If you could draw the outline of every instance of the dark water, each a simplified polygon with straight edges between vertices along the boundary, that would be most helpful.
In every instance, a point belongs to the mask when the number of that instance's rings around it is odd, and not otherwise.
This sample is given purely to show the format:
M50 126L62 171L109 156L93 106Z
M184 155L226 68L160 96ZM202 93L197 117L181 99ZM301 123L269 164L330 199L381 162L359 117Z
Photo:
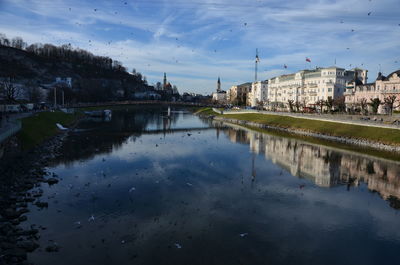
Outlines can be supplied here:
M163 118L167 109L155 108L135 109L114 111L111 121L87 120L80 125L80 130L70 135L63 148L63 157L49 169L63 179L58 184L51 186L43 185L44 196L50 204L48 209L40 210L33 206L26 225L35 224L47 227L41 233L41 248L28 256L36 264L50 265L113 264L386 264L398 262L400 255L400 167L399 163L307 143L292 139L262 134L238 128L217 128L193 115L182 111L174 112L171 120ZM43 249L54 244L61 247L59 252L49 254Z

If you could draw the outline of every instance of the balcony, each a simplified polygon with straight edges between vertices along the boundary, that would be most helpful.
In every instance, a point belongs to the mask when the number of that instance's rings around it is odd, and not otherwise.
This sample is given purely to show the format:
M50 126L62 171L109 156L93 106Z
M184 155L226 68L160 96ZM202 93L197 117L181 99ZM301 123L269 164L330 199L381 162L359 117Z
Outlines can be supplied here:
M400 89L394 89L389 90L378 90L383 94L396 94L400 93Z

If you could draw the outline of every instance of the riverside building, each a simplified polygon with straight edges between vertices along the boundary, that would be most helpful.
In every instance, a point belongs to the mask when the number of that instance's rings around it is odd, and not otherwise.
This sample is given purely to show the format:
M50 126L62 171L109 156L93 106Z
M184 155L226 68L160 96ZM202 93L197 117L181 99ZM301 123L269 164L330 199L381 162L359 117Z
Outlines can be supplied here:
M217 103L224 104L226 103L227 99L227 95L226 91L221 90L221 82L219 77L218 76L217 87L216 92L212 93L212 100Z
M356 68L348 70L334 66L335 67L321 68L317 67L316 69L310 70L304 70L291 74L283 75L269 79L268 82L268 100L270 109L286 110L288 107L288 101L291 100L299 103L304 107L313 107L320 100L328 100L328 98L335 99L343 96L346 88L346 83L354 79L357 74L363 83L367 83L367 70Z
M233 104L236 105L245 105L247 102L248 95L251 90L252 83L243 83L245 84L236 85L232 86L228 91L227 94L227 98L228 102Z
M348 111L361 110L363 104L367 106L370 101L375 98L379 98L382 103L378 109L378 113L385 114L389 112L388 104L384 104L386 98L392 96L396 96L394 107L394 109L399 109L400 95L400 70L396 70L398 71L393 72L386 77L381 73L379 73L377 78L374 83L361 83L359 79L348 83L346 91L344 94L345 98L346 107Z
M261 81L253 82L251 85L251 89L248 95L247 99L248 103L247 105L252 106L250 107L263 106L267 102L268 92L268 80L264 80L266 81Z

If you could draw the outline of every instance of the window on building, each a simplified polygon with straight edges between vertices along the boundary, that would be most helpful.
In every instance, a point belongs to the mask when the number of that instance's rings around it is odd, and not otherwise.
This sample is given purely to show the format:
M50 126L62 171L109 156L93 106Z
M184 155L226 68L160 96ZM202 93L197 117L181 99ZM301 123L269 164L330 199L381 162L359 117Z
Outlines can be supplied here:
M332 92L332 88L328 88L328 92Z

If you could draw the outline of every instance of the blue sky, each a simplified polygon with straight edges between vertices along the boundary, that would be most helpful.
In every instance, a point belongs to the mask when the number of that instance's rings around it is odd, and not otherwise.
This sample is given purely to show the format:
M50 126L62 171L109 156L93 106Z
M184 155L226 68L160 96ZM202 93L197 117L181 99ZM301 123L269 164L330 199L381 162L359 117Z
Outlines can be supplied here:
M222 88L227 89L232 85L254 80L254 67L255 49L259 48L259 79L267 79L281 74L294 72L306 68L319 66L323 67L332 66L336 60L336 66L351 68L357 66L369 70L369 81L374 81L380 68L385 75L400 68L400 0L291 0L203 0L111 0L107 1L63 0L0 0L0 32L6 34L9 38L19 36L29 43L37 42L59 44L70 43L75 47L80 47L98 55L105 55L122 62L129 70L133 68L145 75L151 84L162 80L163 72L167 72L169 81L178 86L180 92L194 92L208 94L215 90L217 77L221 76ZM306 56L312 60L311 64L305 62Z

